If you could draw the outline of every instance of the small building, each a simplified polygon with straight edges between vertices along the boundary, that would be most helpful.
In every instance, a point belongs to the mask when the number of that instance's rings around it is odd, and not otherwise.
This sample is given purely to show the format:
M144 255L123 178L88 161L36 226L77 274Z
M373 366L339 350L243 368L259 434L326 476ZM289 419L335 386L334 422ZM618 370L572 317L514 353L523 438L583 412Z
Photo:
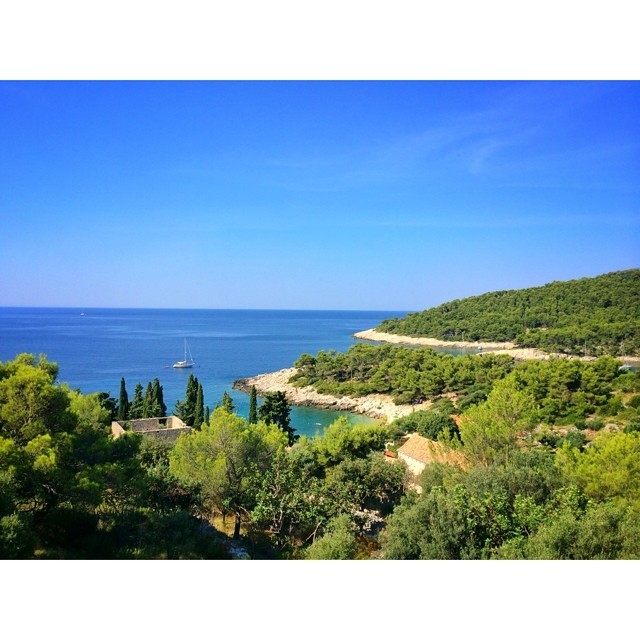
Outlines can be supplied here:
M428 439L414 432L398 450L398 458L406 464L410 472L415 476L419 476L428 464L435 462L461 466L464 464L464 458L461 452L453 450L439 442Z
M111 428L112 434L115 440L128 430L137 433L147 436L153 436L174 441L183 433L190 433L191 427L187 426L181 419L176 416L170 416L166 417L137 419L125 421L112 421Z

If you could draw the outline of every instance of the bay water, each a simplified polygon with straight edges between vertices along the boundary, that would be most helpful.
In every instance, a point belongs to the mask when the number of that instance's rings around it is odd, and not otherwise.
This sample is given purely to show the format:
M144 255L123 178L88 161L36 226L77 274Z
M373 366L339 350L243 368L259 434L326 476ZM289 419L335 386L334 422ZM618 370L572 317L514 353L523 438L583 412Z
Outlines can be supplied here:
M390 311L226 310L25 308L6 308L0 308L0 361L12 360L19 353L44 354L60 367L59 380L86 393L105 391L117 398L121 380L124 376L130 400L137 382L143 385L157 377L163 387L165 402L170 413L176 401L184 398L188 376L192 372L203 385L205 404L212 408L219 403L225 390L231 395L239 415L246 417L248 413L248 395L230 388L235 379L290 367L302 353L316 354L320 350L346 351L355 342L352 333L377 326L385 318L402 316L404 312ZM370 418L353 414L293 406L291 415L292 423L298 434L312 436L320 433L340 415L346 415L351 422L371 422ZM191 369L173 369L172 364L183 359L185 337L196 365Z

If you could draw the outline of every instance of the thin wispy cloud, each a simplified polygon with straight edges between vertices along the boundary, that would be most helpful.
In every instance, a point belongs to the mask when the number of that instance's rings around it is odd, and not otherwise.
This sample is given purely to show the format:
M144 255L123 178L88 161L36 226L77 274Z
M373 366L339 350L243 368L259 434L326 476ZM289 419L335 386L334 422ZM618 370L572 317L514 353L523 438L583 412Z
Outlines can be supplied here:
M640 211L636 213L619 213L556 215L543 214L522 216L517 214L497 215L486 213L479 213L473 216L459 217L447 212L425 216L386 216L371 217L369 223L373 226L412 229L437 229L441 230L454 229L512 229L547 228L571 226L582 227L600 227L604 226L617 227L640 228Z
M452 177L471 179L485 176L526 182L528 174L551 173L552 166L581 159L586 162L597 156L601 148L595 142L592 150L556 147L554 142L562 121L606 89L589 86L577 92L571 85L548 83L526 83L500 87L481 102L436 116L429 125L400 122L390 131L365 129L360 137L351 135L348 142L339 137L306 141L302 130L299 139L284 139L286 149L274 148L267 153L248 148L224 146L209 154L182 158L175 166L176 173L188 176L219 178L232 175L234 180L292 191L319 193L332 192L367 186L398 184L445 171Z
M290 173L293 179L284 181L290 188L305 190L323 188L337 189L373 183L389 183L417 177L425 171L446 163L449 170L458 172L462 176L478 175L489 169L501 151L523 145L536 135L537 126L528 119L524 122L506 107L492 108L453 114L429 127L400 135L391 135L374 143L363 140L359 147L343 148L338 140L331 152L308 154L300 153L264 158L265 166L277 172Z

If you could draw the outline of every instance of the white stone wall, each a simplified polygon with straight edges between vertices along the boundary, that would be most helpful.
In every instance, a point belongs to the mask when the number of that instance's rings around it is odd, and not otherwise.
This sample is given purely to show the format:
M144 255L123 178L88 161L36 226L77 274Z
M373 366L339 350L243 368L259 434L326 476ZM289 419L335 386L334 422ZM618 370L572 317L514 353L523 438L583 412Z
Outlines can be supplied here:
M407 466L410 472L416 476L420 475L425 468L426 464L408 456L406 454L399 452L398 456Z

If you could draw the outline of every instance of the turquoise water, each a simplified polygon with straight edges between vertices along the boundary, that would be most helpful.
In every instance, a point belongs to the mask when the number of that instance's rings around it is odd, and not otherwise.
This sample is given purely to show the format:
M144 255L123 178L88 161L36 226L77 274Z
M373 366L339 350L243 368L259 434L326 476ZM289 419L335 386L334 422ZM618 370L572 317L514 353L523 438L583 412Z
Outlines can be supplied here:
M86 393L106 391L117 398L121 377L125 378L130 398L138 381L144 385L157 376L163 386L165 401L169 410L184 396L188 374L193 373L203 385L206 404L213 408L226 390L232 397L239 414L246 417L248 410L248 395L230 388L235 379L290 367L303 352L315 354L320 350L344 351L356 341L351 337L353 333L376 326L385 318L396 317L404 312L391 311L183 310L0 308L0 361L12 360L19 352L42 353L60 366L59 380ZM372 422L368 417L302 407L293 407L292 422L298 433L311 436L322 431L340 415L346 414L352 422ZM184 337L188 340L196 366L192 369L173 369L171 365L184 357Z

